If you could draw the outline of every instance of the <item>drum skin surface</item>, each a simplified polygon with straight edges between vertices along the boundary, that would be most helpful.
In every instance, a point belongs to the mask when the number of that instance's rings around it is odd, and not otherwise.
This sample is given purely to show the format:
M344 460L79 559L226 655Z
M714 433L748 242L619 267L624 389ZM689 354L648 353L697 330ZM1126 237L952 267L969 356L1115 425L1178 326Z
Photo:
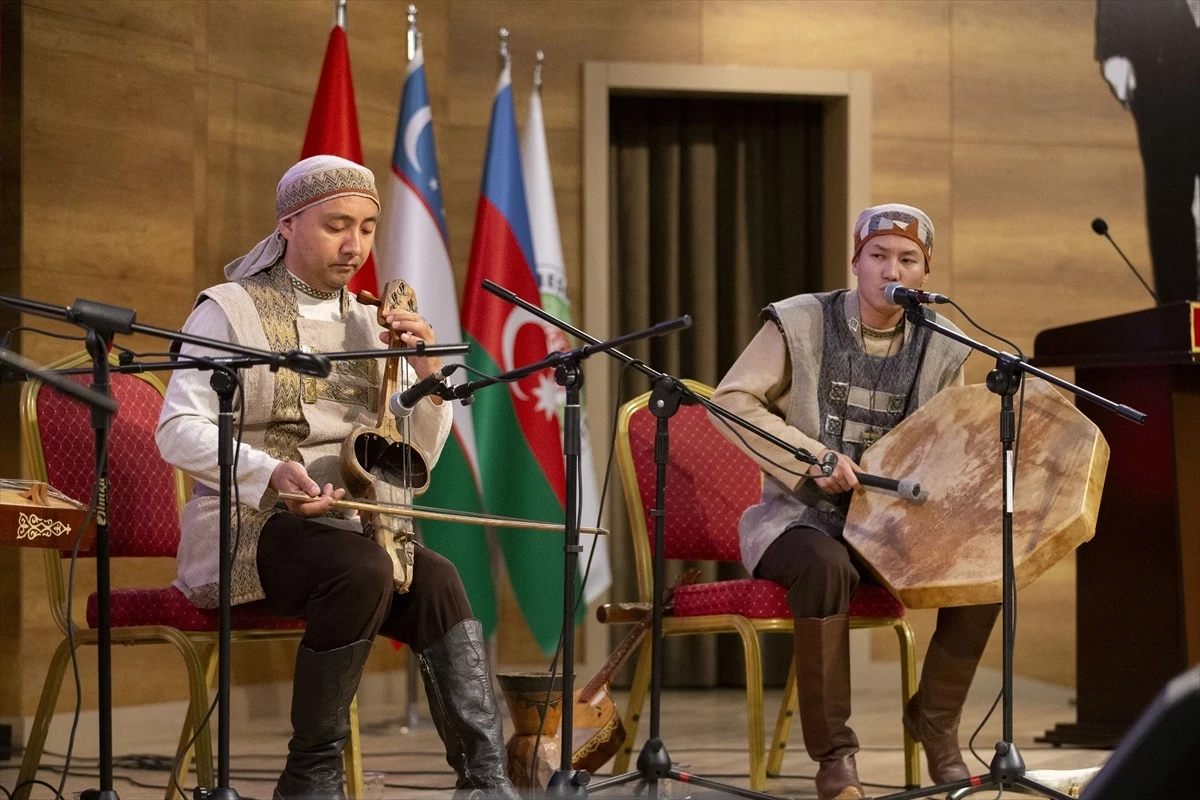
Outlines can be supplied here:
M845 527L845 541L860 555L881 582L910 609L1000 603L1002 592L1002 466L999 426L1000 398L981 384L946 388L867 450L860 465L865 472L889 478L909 478L920 482L923 500L913 503L875 489L856 487ZM1013 530L1015 572L1018 589L1028 585L1068 553L1093 536L1110 450L1098 428L1050 385L1039 379L1026 379L1024 415L1016 473Z

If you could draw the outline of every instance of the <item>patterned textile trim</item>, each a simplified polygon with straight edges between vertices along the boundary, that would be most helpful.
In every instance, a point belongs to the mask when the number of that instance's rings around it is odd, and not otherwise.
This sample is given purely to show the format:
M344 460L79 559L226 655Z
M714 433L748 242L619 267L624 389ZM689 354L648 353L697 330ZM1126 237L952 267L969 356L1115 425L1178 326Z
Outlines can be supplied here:
M355 404L376 412L379 407L379 391L378 387L342 383L303 375L301 379L302 395L302 403L312 404L321 399L342 404Z
M289 277L294 288L304 294L315 299L322 300L328 300L340 297L343 292L343 288L333 291L324 291L316 289L305 282L293 274L289 271Z
M271 349L278 352L296 349L298 345L296 322L299 312L288 272L281 260L268 270L249 277L241 283L252 300L259 315L263 330ZM301 461L298 445L308 437L310 429L301 411L301 377L291 370L279 369L275 374L272 420L265 433L264 450L273 457L282 460Z
M235 534L238 538L238 551L231 567L231 604L236 605L263 600L265 596L257 572L257 549L262 530L267 520L275 511L259 511L243 504L241 508L241 531L238 535L236 511L233 520ZM219 583L211 583L195 588L189 598L190 602L198 608L211 609L219 607Z
M344 376L358 378L373 384L379 384L378 360L363 359L352 361L336 361L332 363L332 371Z
M379 205L379 201L372 175L363 169L337 168L303 176L282 187L277 196L277 219L281 220L297 213L305 208L336 197L357 195L367 197Z
M898 325L888 329L878 329L865 325L861 325L861 334L867 338L882 339L893 339L903 331L904 327L903 319Z

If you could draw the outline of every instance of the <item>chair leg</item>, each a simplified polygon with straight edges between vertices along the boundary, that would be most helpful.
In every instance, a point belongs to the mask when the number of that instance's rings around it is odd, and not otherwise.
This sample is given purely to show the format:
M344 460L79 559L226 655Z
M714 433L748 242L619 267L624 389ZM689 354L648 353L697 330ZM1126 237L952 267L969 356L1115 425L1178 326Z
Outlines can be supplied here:
M893 626L899 639L901 666L902 696L902 712L916 691L917 684L916 657L913 630L906 619L897 619ZM904 729L904 756L906 788L913 789L920 786L920 749L918 743Z
M796 665L794 655L793 657L781 701L766 770L767 777L778 777L782 771L782 765L791 729L798 707L798 695L796 683Z
M733 623L741 639L746 663L745 672L747 699L747 718L749 753L749 768L750 788L754 791L764 792L766 786L763 705L763 688L761 650L757 633L750 622L744 618L739 618Z
M626 741L623 747L617 754L614 760L613 775L620 775L627 772L631 758L632 749L636 741L641 712L651 679L652 655L652 645L646 640L641 644L637 665L630 689L629 699L625 714Z
M348 800L362 800L364 791L361 744L360 736L357 694L351 702L349 713L350 717L350 737L343 752L344 770L347 796Z
M31 781L36 777L45 743L60 691L62 682L70 656L70 643L64 638L53 655L45 680L42 693L26 746L13 795L14 800L27 800L32 788Z
M176 775L180 784L185 784L194 752L196 756L197 784L204 786L213 786L211 738L206 727L203 733L195 736L192 746L188 746L209 705L209 686L215 673L216 659L216 647L212 645L206 646L198 654L190 641L183 639L176 641L172 639L181 652L188 670L190 697L189 706L181 731L174 760L175 772L169 777L165 792L165 800L187 800L177 791Z

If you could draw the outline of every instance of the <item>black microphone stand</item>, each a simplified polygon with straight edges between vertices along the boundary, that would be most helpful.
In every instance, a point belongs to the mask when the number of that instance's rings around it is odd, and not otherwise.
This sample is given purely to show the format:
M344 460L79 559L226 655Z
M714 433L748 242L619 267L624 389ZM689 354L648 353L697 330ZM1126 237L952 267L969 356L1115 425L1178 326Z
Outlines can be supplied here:
M707 410L752 432L806 464L822 466L822 474L829 475L833 466L821 464L811 452L791 445L686 389L680 380L656 370L614 348L626 342L644 338L657 328L680 326L678 320L602 343L588 334L564 322L490 280L482 281L484 289L589 344L574 351L598 352L602 350L631 365L650 378L654 386L648 407L657 419L655 450L656 480L652 630L650 640L652 661L650 698L651 703L649 736L637 760L637 770L590 784L591 792L642 780L655 793L658 781L667 778L758 800L775 800L770 794L728 785L675 769L660 735L662 618L665 553L666 469L669 459L669 419L675 414L686 393L689 400L701 403ZM561 767L553 776L548 787L549 797L586 797L590 778L585 771L572 771L573 621L573 594L574 568L566 570L564 606L564 671L564 692L561 752ZM564 424L575 428L565 434L564 452L571 447L578 462L579 397L577 385L569 389ZM569 560L578 552L577 525L568 506L567 525L576 525L576 539L568 543ZM578 474L568 465L567 502L576 494L571 478ZM571 356L569 352L549 355L547 361Z
M331 361L420 356L462 355L470 349L468 344L419 345L413 348L379 349L322 354L304 352L299 350L282 353L262 351L176 332L164 331L165 335L174 340L245 353L241 356L210 358L191 363L178 361L128 364L113 367L111 371L133 373L186 369L213 370L210 383L218 398L219 537L218 685L217 692L218 703L217 744L218 767L215 787L196 787L193 794L194 800L239 800L238 792L230 786L230 769L231 613L231 571L234 554L232 546L234 437L233 399L238 385L231 371L266 365L274 372L282 367L317 377L328 376ZM74 370L65 370L60 373L71 374ZM101 797L84 800L106 800Z
M543 369L554 368L556 381L567 390L564 417L564 444L566 491L563 593L563 694L561 764L548 781L547 796L558 798L586 798L590 774L585 770L574 770L572 762L573 696L574 672L575 588L578 555L582 550L579 541L578 495L581 454L581 431L580 396L583 383L582 360L598 352L612 351L616 347L638 340L660 336L691 325L691 317L684 316L604 342L596 341L573 350L550 353L544 360L499 375L449 387L439 392L443 397L469 402L475 391L497 383L514 381ZM517 298L519 306L540 316L546 312Z
M995 753L987 774L949 783L886 795L878 800L909 800L948 792L953 799L981 791L1021 788L1057 800L1070 800L1069 796L1027 778L1023 758L1013 742L1013 705L1012 701L1013 649L1015 630L1015 572L1013 558L1013 500L1015 469L1013 446L1016 431L1013 401L1025 374L1033 375L1135 422L1145 423L1146 414L1116 403L1034 367L1018 356L998 351L927 318L919 306L908 305L905 317L915 326L927 328L996 359L996 368L987 375L987 387L1001 398L999 433L1001 448L1002 490L1002 618L1003 650L1002 673L1003 725L1002 738L995 746Z
M98 733L100 785L99 790L87 790L80 795L87 800L117 800L118 796L113 786L112 739L110 568L109 538L107 514L107 442L111 416L108 410L92 405L92 426L95 432L95 470L98 501L95 538L97 592L98 696ZM137 332L170 338L180 336L173 332L138 324L133 310L78 298L71 307L62 307L8 295L0 295L0 303L23 312L78 325L86 329L86 347L92 358L93 392L109 398L109 375L108 350L115 333L127 334ZM205 344L216 346L221 344L204 340Z
M239 795L230 785L229 722L232 536L233 397L237 384L230 371L264 365L274 371L283 368L318 377L328 376L331 361L397 357L454 355L466 353L468 344L428 345L399 349L376 349L322 355L297 350L278 353L137 323L135 310L79 299L69 309L9 295L0 295L0 304L41 316L82 326L87 330L86 346L93 360L93 391L108 398L110 371L137 372L191 368L215 370L210 382L218 397L218 461L220 477L219 586L218 774L215 788L196 787L195 800L239 800ZM96 480L99 493L96 542L100 789L82 792L83 800L119 800L113 786L112 751L111 640L109 546L107 519L107 440L110 415L107 409L93 404L92 420L96 433ZM186 343L240 355L232 358L212 358L193 365L175 361L110 367L107 353L115 333L142 333L173 342ZM78 374L89 370L61 370L56 375Z

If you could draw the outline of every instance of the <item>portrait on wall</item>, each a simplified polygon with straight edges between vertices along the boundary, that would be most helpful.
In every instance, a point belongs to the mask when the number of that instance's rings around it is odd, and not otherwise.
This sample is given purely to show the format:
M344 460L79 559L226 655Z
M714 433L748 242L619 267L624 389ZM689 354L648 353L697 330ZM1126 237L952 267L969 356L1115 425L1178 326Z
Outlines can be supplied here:
M1200 0L1097 0L1095 57L1117 100L1131 112L1135 121L1144 170L1147 223L1156 292L1161 303L1200 299Z

